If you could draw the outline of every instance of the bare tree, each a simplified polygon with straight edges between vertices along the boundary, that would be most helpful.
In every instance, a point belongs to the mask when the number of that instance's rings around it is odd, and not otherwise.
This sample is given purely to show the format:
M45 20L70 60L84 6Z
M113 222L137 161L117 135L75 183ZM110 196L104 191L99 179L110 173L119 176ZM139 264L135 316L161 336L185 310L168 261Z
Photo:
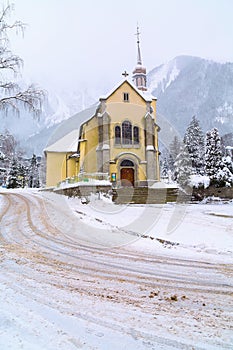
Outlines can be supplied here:
M32 85L24 90L19 86L15 80L16 76L18 75L23 64L23 60L18 56L13 54L9 48L9 39L8 35L9 31L14 30L18 33L23 33L25 29L25 24L20 21L16 21L10 24L8 20L10 14L14 8L13 4L6 4L0 11L0 109L6 112L11 109L19 114L19 107L22 106L37 115L38 115L41 109L41 104L44 97L44 91L39 89Z

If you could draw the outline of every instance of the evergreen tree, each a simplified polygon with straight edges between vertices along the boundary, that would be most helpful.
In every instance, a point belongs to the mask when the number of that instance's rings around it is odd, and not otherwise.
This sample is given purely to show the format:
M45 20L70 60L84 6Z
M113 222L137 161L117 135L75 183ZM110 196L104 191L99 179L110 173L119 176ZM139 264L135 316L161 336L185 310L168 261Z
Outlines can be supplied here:
M177 156L180 152L181 147L181 143L180 139L176 136L174 136L174 138L169 147L171 156L174 158L172 159L176 159Z
M6 179L6 174L9 174L10 171L12 166L13 159L17 159L19 163L19 159L21 164L21 166L24 162L23 157L24 150L20 147L20 144L15 137L11 134L10 134L8 130L5 130L4 132L0 134L0 183L4 183ZM22 172L23 170L22 169L18 172ZM19 174L21 175L19 176L25 176L23 175ZM19 169L20 169L20 165L19 164Z
M19 178L18 176L20 183L20 187L24 188L26 186L27 182L28 173L28 169L24 164L20 164L19 167Z
M181 148L181 143L180 139L176 136L175 136L169 147L170 155L169 153L168 164L169 169L173 172L174 170L174 163L176 159L176 158L180 152Z
M185 133L184 138L184 143L186 144L190 157L192 164L192 172L195 174L203 174L204 172L204 156L205 152L204 145L204 135L202 130L199 124L199 122L195 116L194 115Z
M37 161L36 155L34 153L31 159L31 163L29 169L29 187L32 188L38 188L40 187L39 172L39 165Z
M175 160L173 158L171 154L168 156L168 168L173 174L174 170L174 164Z
M233 185L233 175L227 166L223 163L222 163L223 165L221 169L219 169L216 175L217 181L217 185L220 187L229 187Z
M0 161L4 161L6 157L4 153L0 150Z
M233 163L231 159L231 157L227 156L222 158L221 167L221 169L219 169L216 175L217 181L218 179L218 184L220 187L224 186L228 187L233 186Z
M192 173L192 165L187 146L183 145L180 152L177 156L174 165L175 168L174 173L174 180L176 181L183 187L187 186L189 184L190 176Z
M19 164L16 158L14 158L12 162L11 166L7 179L7 188L17 188L21 187L21 182L19 176L20 171Z
M168 158L164 158L164 159L161 165L161 176L164 178L168 177L169 165L167 159Z
M210 180L210 185L220 185L218 173L222 170L222 150L221 141L217 127L206 133L206 137L205 158L205 171L207 176L209 176Z
M232 174L233 174L233 161L230 155L225 155L227 156L223 157L223 164L229 169Z

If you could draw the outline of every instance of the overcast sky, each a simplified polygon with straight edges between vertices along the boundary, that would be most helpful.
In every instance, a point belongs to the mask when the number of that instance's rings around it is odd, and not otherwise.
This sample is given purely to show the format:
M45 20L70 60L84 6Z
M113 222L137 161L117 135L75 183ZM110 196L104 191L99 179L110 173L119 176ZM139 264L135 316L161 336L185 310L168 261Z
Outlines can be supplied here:
M24 59L24 74L33 81L46 87L50 86L77 89L83 86L91 88L102 87L112 87L122 78L121 73L126 69L130 74L136 63L136 27L138 21L141 32L141 44L143 63L147 67L147 71L181 54L198 56L223 62L228 61L233 62L233 0L225 0L113 0L15 0L15 12L11 19L16 18L28 24L24 38L17 36L12 41L12 49Z

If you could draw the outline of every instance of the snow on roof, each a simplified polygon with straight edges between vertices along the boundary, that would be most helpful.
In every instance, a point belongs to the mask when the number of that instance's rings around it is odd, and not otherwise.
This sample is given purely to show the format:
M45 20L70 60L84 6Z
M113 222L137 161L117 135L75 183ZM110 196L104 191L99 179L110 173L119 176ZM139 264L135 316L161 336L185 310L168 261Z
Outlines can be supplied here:
M56 141L56 142L49 146L44 150L47 152L66 152L64 153L71 152L77 152L78 143L79 137L79 129L74 129L76 130L73 130L69 133L64 136L60 139Z
M147 102L152 102L152 99L156 99L157 98L153 96L147 91L144 92L140 90L132 83L127 79L124 79L120 81L110 92L105 95L100 97L100 99L106 99L112 95L124 82L127 82L142 98Z
M79 135L79 131L81 126L95 115L97 107L98 107L98 103L95 103L94 105L80 112L60 123L50 138L44 150L46 152L76 152L78 143ZM144 92L141 91L135 86L127 79L124 79L119 83L107 94L99 99L107 99L111 95L126 81L146 102L151 102L155 97L151 95L148 91Z
M76 130L76 136L77 140L76 141L78 142L80 126L85 122L92 118L96 111L97 105L96 103L95 105L80 112L69 118L60 124L59 125L54 132L50 138L48 142L44 151L51 151L51 147L52 148L57 150L52 152L58 152L58 150L61 152L63 151L58 148L60 144L60 146L66 145L66 148L70 148L70 145L72 142L71 139L73 136L72 132L74 131L74 136ZM70 138L70 144L69 143L69 136ZM77 150L77 146L75 150L76 152ZM63 139L61 143L59 142ZM67 140L66 142L66 138L68 138Z

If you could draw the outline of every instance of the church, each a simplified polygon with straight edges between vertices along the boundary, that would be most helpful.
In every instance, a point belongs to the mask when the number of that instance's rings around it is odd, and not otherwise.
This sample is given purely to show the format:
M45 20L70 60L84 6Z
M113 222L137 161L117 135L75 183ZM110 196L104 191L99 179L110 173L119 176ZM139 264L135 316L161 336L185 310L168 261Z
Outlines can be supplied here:
M64 122L51 138L45 150L46 161L47 165L46 182L47 187L55 186L66 179L76 179L77 183L81 179L95 178L102 179L108 178L116 187L126 186L141 187L151 186L156 182L160 181L158 137L159 127L156 122L156 98L150 95L147 90L147 82L146 69L142 63L139 34L137 29L137 63L132 75L132 82L130 81L126 72L122 73L124 79L106 95L99 98L98 104L75 115Z

